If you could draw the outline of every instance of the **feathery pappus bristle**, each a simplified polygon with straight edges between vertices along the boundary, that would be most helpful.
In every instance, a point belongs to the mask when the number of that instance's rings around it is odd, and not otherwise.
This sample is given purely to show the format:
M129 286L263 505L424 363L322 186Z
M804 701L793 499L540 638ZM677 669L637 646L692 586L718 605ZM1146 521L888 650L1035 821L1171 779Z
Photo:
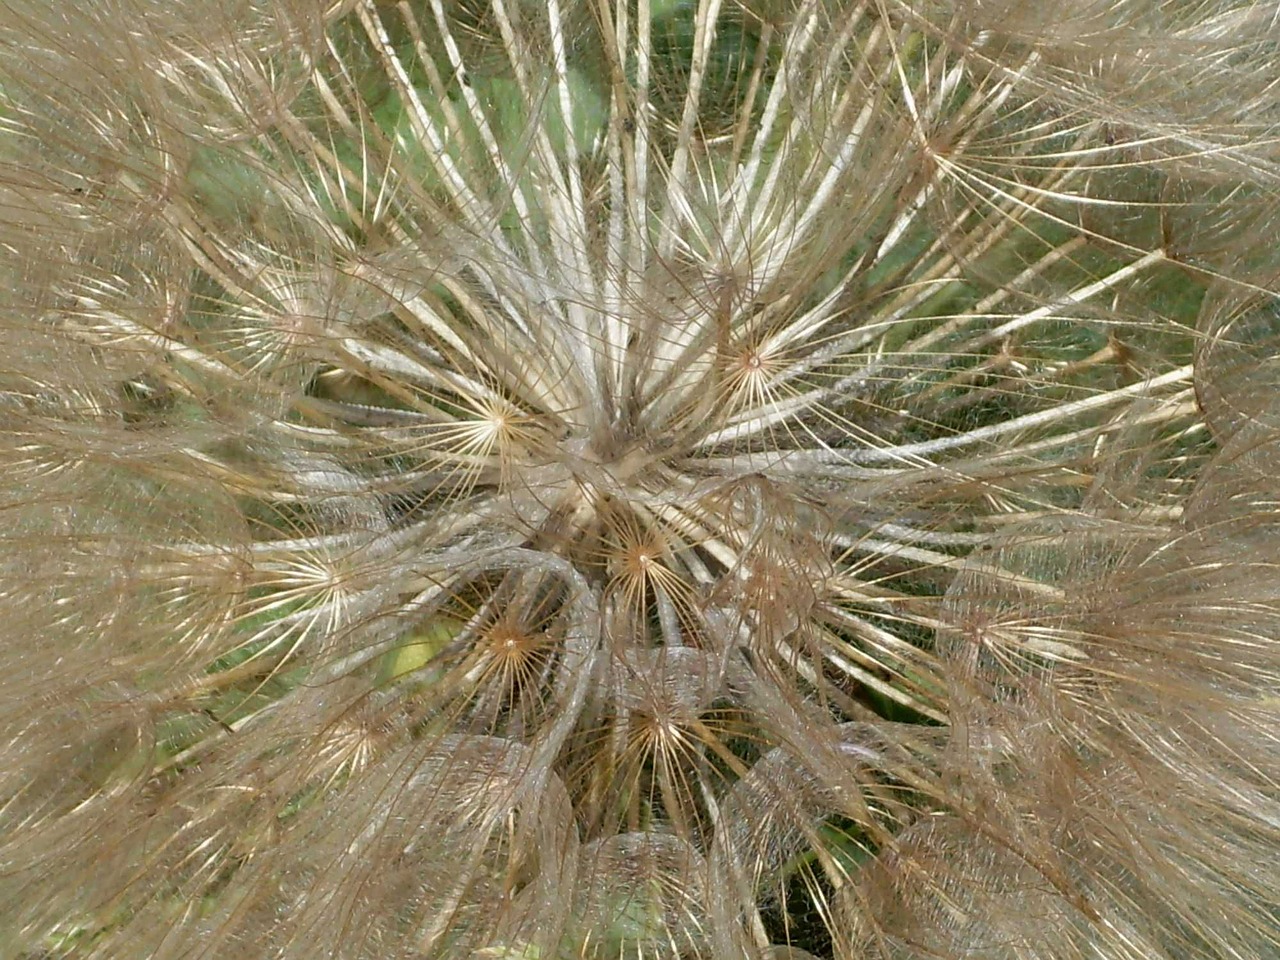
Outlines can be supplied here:
M1280 440L1279 83L1280 19L1262 2L883 0L90 0L74 6L36 1L0 4L0 957L182 960L810 960L1267 960L1280 955L1280 612L1276 466Z

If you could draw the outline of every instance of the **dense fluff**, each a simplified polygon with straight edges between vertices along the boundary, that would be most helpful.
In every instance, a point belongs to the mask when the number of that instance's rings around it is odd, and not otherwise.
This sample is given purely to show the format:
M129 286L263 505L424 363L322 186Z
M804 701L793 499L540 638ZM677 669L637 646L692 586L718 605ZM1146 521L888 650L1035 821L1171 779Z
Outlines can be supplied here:
M0 489L0 955L96 957L586 958L1266 958L1276 945L1280 678L1274 514L1279 318L1272 267L1276 27L1251 4L909 3L892 0L514 0L130 2L9 6L0 46L0 248L3 252Z

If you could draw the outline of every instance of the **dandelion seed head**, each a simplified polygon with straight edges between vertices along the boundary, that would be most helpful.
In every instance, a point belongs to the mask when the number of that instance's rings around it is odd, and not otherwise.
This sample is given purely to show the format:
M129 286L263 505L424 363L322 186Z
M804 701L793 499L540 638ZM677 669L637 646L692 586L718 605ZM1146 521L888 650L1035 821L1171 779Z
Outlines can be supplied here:
M1 644L0 927L18 931L20 950L91 957L593 958L1260 957L1274 944L1276 636L1271 592L1276 313L1274 117L1275 24L1246 3L1031 6L867 0L579 2L276 0L221 4L129 2L27 9L0 28L0 417L1 610L14 626Z

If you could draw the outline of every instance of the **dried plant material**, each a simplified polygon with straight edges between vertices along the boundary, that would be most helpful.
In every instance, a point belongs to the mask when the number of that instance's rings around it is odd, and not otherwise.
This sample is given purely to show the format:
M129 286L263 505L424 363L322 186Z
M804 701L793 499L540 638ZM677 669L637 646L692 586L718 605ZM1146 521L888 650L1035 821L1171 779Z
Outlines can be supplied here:
M1280 955L1280 641L1276 360L1280 21L1260 2L937 0L21 0L0 15L0 958L80 960L813 960L1261 960Z

